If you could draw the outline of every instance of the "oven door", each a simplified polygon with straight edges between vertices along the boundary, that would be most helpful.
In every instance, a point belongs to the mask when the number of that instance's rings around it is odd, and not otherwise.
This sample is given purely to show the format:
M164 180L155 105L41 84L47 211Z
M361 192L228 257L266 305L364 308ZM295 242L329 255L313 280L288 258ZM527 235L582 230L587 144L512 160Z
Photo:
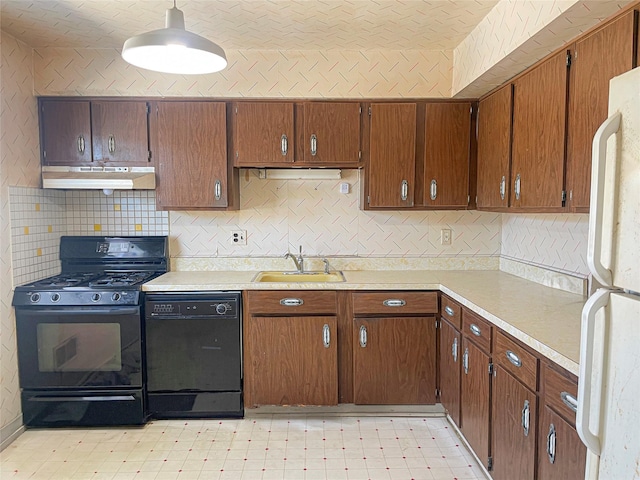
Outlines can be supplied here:
M90 388L109 389L121 387L129 388L142 388L142 356L140 306L122 307L78 307L52 308L16 308L18 355L20 384L21 388L30 390L41 389Z

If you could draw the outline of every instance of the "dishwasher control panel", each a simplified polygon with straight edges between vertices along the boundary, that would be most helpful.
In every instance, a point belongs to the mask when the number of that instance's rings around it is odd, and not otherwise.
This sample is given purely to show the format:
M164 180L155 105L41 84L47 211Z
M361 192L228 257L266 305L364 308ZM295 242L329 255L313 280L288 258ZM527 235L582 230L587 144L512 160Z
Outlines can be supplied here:
M169 295L148 295L145 301L145 314L147 318L196 318L211 317L238 318L240 314L240 296L236 294L229 295L195 296L186 296L182 297L168 294Z

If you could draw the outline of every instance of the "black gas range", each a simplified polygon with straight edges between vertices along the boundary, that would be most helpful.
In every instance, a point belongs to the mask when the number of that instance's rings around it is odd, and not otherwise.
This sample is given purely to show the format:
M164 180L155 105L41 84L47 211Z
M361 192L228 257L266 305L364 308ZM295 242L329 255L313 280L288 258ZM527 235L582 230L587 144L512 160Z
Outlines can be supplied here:
M145 423L145 410L142 319L143 297L141 284L167 272L167 237L88 237L65 236L61 238L60 253L62 271L59 275L16 287L13 300L16 311L19 374L22 397L23 420L26 426L122 425Z

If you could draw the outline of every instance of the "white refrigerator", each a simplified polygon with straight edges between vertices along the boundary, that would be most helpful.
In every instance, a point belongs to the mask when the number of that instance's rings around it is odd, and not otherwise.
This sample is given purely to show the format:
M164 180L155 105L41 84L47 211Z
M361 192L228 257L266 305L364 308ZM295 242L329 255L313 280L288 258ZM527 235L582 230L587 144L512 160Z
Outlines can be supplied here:
M585 478L589 480L640 480L640 67L610 80L609 117L601 126L594 136L588 248L587 260L594 280L603 285L587 300L582 313L580 367L576 426L580 437L588 448Z

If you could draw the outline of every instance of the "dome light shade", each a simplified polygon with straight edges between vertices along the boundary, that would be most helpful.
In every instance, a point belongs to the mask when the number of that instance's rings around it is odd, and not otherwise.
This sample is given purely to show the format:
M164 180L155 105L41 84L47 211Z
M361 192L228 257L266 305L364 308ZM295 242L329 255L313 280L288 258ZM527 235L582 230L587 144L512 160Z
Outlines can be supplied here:
M205 38L185 30L183 12L174 6L166 11L166 28L152 31L132 37L125 41L122 52L123 59L134 66L154 71L178 74L198 74L211 73L223 70L227 64L225 52L221 47Z

